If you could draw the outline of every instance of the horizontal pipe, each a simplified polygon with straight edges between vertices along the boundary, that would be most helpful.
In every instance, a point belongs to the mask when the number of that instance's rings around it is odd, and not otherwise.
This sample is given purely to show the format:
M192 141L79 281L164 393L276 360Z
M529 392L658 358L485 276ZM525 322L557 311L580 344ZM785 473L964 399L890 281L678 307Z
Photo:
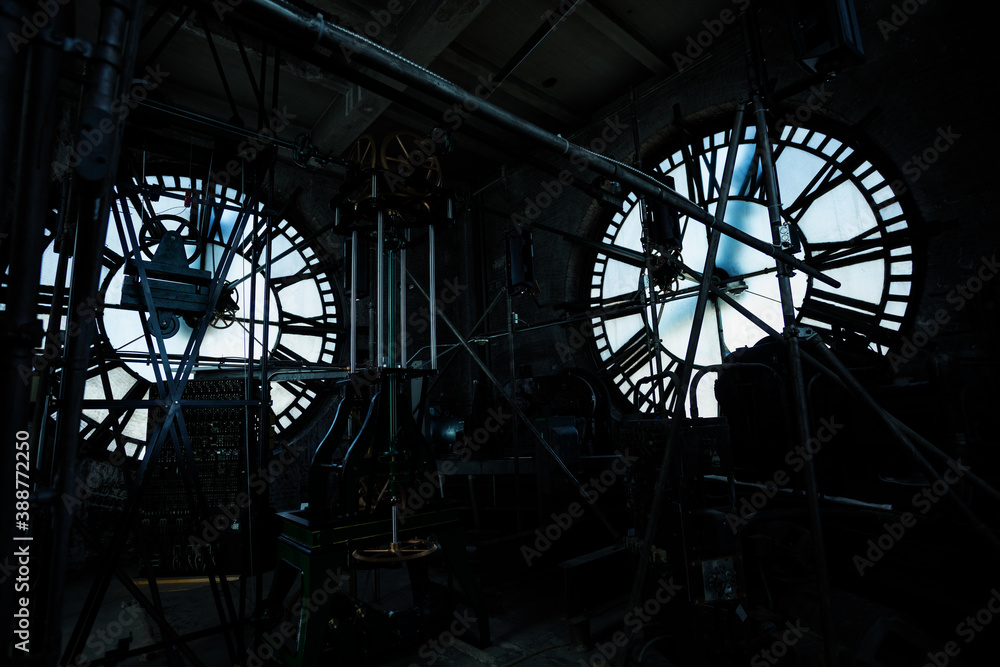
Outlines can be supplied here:
M352 67L364 66L420 91L473 113L548 150L565 156L576 164L581 164L597 173L668 205L714 229L833 287L840 287L840 283L772 245L723 222L654 178L628 166L592 152L560 136L549 132L499 107L387 49L356 34L326 21L321 15L311 16L282 0L244 0L240 6L240 13L265 28L269 34L278 33L297 41L329 49L332 59L342 58Z

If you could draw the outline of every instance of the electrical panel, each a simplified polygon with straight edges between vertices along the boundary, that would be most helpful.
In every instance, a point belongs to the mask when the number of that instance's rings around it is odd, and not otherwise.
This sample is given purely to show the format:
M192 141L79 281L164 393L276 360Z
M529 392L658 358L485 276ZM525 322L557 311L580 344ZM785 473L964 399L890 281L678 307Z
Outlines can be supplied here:
M190 574L207 572L213 563L225 572L238 571L242 540L241 528L247 514L251 495L261 490L248 487L247 460L254 461L259 437L257 408L220 403L245 400L245 381L237 379L189 380L181 400L205 402L203 404L183 406L182 410L198 485L203 496L205 511L201 511L193 485L195 475L184 472L191 462L183 452L180 458L169 436L165 441L156 464L152 467L140 509L140 540L137 553L144 568L157 575Z

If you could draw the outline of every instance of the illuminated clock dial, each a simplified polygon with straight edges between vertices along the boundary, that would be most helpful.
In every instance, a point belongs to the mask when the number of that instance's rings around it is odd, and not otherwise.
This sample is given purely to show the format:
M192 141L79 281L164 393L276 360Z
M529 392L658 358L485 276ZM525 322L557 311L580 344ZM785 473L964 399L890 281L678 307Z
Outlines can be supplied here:
M851 339L884 354L913 318L915 265L910 218L882 169L855 144L825 129L785 126L772 144L782 206L782 219L792 225L801 243L797 256L843 284L835 290L798 272L790 279L798 320L822 333L827 340ZM662 383L648 381L656 369L677 371L685 356L710 234L699 222L681 215L682 263L689 271L667 288L657 277L655 313L660 345L652 346L650 310L641 308L646 272L644 261L617 252L597 253L590 288L590 305L601 313L593 320L598 365L639 410L650 413L676 390L670 377ZM713 281L726 294L779 332L782 322L775 260L723 235L719 248ZM674 180L676 190L713 214L717 210L731 130L722 129L679 144L657 164L655 171ZM772 236L763 189L762 170L754 126L745 128L739 142L725 222L770 243ZM721 361L729 351L758 342L766 333L722 299L712 297L701 329L695 370ZM642 254L641 210L636 195L628 194L622 208L605 223L601 240L607 245ZM702 415L714 413L711 381L700 383L697 396Z
M266 341L271 371L286 371L269 383L276 435L290 436L312 416L310 410L326 388L321 382L305 379L288 379L288 372L314 370L339 364L344 340L342 326L342 289L330 272L325 260L288 219L271 219L267 226L262 204L236 190L183 176L157 175L117 188L102 258L100 293L96 310L97 330L84 398L112 401L156 399L154 364L158 358L155 340L152 355L147 337L149 313L123 296L129 259L135 242L142 260L151 261L169 233L180 238L188 268L216 279L224 252L231 243L236 250L224 280L225 287L200 346L193 372L229 371L237 375L247 368L247 358L260 359ZM114 450L122 445L130 458L141 454L147 438L148 410L87 407L81 416L81 431L93 450ZM158 317L171 367L176 372L200 318L189 315L172 316L168 308L162 308ZM70 274L59 272L59 256L50 245L43 259L42 313L48 313L55 282ZM269 283L265 292L264 258L268 228L271 236ZM244 211L249 213L243 232L234 237L232 233Z

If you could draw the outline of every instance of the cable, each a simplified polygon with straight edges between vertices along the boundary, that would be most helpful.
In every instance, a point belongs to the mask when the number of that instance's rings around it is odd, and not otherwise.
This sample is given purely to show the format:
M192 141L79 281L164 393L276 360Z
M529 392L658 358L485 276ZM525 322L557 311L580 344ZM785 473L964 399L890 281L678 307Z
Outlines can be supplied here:
M321 13L317 13L316 16L319 20L320 27L319 30L319 34L314 45L320 43L323 39L325 35L326 27L325 19Z

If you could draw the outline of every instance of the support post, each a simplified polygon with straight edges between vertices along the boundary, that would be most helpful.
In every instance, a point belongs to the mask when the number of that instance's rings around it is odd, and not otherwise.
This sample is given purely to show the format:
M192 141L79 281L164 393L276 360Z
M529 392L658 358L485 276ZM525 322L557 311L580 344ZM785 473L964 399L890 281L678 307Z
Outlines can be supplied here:
M640 548L636 571L628 607L633 608L640 604L649 566L650 550L660 522L661 511L665 501L666 491L676 442L679 436L680 425L685 416L685 406L701 331L711 286L711 277L715 270L715 262L721 238L719 231L715 229L711 235L689 337L685 361L681 368L673 405L671 421L654 491L649 517ZM719 218L724 219L735 166L737 151L743 130L744 104L740 103L737 109L732 127L717 212ZM627 651L621 651L615 663L620 667L625 664ZM686 588L690 599L691 593L689 584Z
M767 80L754 7L742 15L747 54L748 79L752 91L758 148L774 247L784 247L786 224L781 217L781 203L763 97ZM807 398L803 379L800 343L800 328L797 322L791 285L792 267L781 258L777 258L777 276L784 327L783 333L787 348L790 381L792 385L791 398L796 441L804 447L810 437ZM837 667L838 662L835 626L819 502L814 459L809 457L803 475L806 489L808 518L813 539L813 548L820 605L820 609L827 666Z

